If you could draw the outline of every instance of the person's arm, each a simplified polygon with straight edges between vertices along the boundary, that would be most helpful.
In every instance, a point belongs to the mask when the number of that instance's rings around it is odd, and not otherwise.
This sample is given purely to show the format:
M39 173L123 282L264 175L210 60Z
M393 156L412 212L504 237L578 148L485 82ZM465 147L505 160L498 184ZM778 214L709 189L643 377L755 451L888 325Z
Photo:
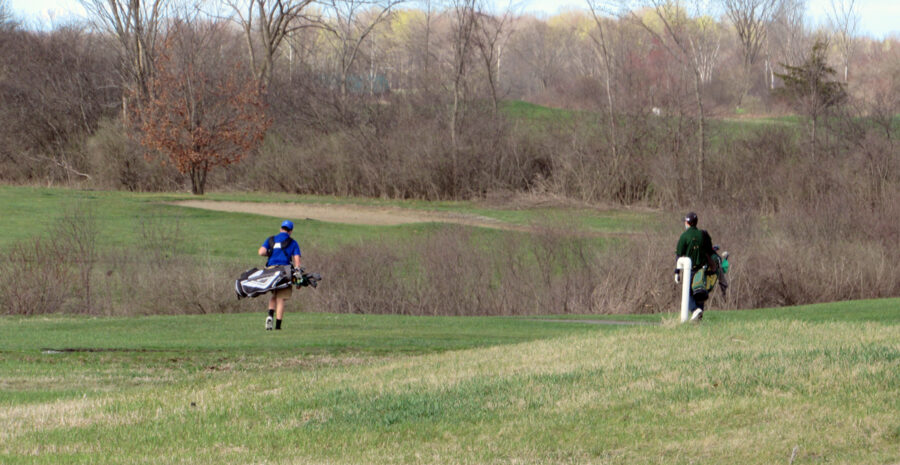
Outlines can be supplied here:
M299 269L301 266L301 251L299 245L296 241L292 241L291 246L287 249L291 257L291 261L295 269Z
M676 284L680 284L680 271L677 267L677 261L680 257L685 255L685 250L686 248L684 235L683 233L680 237L676 247L676 267L674 273L674 280Z
M263 247L260 247L258 251L258 255L263 256L268 256L268 251L266 247L262 246Z

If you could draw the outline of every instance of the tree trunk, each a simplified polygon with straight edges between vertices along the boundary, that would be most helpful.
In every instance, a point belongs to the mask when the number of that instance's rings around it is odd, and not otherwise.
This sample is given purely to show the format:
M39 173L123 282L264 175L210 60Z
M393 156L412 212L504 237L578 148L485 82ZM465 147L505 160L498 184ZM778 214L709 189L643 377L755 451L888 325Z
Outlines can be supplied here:
M205 191L205 184L209 168L207 163L200 163L202 164L197 164L191 167L190 174L192 185L192 195L204 195Z
M614 101L611 90L612 71L608 56L604 56L604 60L606 67L606 89L608 108L608 114L610 133L612 144L613 155L616 160L618 160L617 128L615 117Z
M700 73L695 72L695 95L699 114L698 129L698 184L699 194L702 199L704 191L705 145L705 116L702 98Z
M457 129L459 114L459 80L457 79L454 86L454 95L452 109L452 116L450 122L450 131L452 151L451 183L452 181L451 189L452 195L456 196L456 191L458 171L458 154L459 152L457 134Z
M817 116L813 116L812 121L811 139L812 159L816 161L817 155Z

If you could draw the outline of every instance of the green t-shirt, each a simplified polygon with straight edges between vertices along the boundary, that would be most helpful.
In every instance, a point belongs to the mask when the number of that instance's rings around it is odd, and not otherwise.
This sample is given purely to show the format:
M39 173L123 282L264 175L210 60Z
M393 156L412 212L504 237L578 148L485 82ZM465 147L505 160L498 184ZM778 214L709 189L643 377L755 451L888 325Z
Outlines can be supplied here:
M710 256L713 252L711 238L707 232L692 226L684 231L680 237L676 249L676 257L683 257L685 256L691 259L693 269L698 269L707 264Z

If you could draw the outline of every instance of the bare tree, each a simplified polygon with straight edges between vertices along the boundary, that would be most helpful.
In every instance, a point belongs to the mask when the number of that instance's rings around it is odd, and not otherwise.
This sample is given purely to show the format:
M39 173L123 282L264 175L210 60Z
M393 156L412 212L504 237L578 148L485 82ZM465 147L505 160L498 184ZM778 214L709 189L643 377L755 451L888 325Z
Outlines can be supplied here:
M544 21L531 17L525 17L522 22L513 47L518 58L523 61L539 84L538 89L530 89L534 91L546 91L560 73L562 63L565 37L561 36L558 31L551 27Z
M85 160L77 150L72 150L73 142L97 129L99 121L108 117L120 98L117 88L116 63L103 38L74 25L47 31L29 31L23 28L0 30L0 178L8 179L15 173L31 172L30 177L42 177L46 174L49 179L90 179Z
M726 15L733 25L741 46L741 52L743 60L744 80L737 104L740 105L744 97L749 91L753 65L756 63L766 42L769 27L775 15L781 8L782 0L721 0Z
M427 76L430 70L431 56L431 52L430 50L431 46L432 24L434 19L435 13L432 0L424 0L426 9L425 12L425 21L423 33L424 45L423 43L424 51L423 57L424 61L423 66L424 75Z
M252 68L259 83L264 87L270 84L273 71L275 58L281 45L291 32L301 28L314 26L316 21L304 15L313 0L226 0L227 5L233 10L234 14L233 18L240 26L244 33Z
M394 7L405 2L407 0L329 0L322 2L327 20L321 23L334 39L333 43L337 58L337 69L341 98L346 97L348 90L348 80L352 68L358 57L363 42L370 36L378 25L389 18Z
M860 17L858 9L858 2L855 0L831 0L830 4L829 19L830 26L834 33L834 41L840 53L843 67L843 82L848 82L850 62L855 46L858 27Z
M781 0L778 9L774 14L767 36L766 55L766 77L769 90L775 89L776 63L796 63L801 62L812 45L805 26L806 0Z
M12 23L13 16L8 4L7 0L0 0L0 28L5 28L8 24Z
M696 18L700 13L712 11L712 5L706 0L649 0L647 6L652 9L652 15L662 24L662 31L658 31L643 17L639 17L633 10L629 16L653 36L664 46L668 53L690 70L693 77L694 96L697 109L697 167L698 192L701 197L704 191L704 183L706 132L705 111L702 88L707 81L707 77L704 71L710 58L705 55L713 52L718 53L718 45L713 46L710 42L715 42L708 26L704 26L705 18ZM691 18L687 7L691 7L691 12L695 17Z
M441 46L435 39L441 25L447 22L448 16L441 11L438 0L419 0L421 9L412 9L399 12L391 18L390 33L394 39L396 49L394 55L394 66L399 78L391 82L391 89L408 89L417 88L429 95L433 95L440 80L438 76L439 69L436 65L440 59Z
M155 54L161 30L162 21L170 0L79 0L91 17L96 27L112 33L118 40L122 54L125 87L130 92L123 92L122 104L123 118L127 118L127 94L136 95L138 106L150 96L150 83L153 77Z
M452 7L454 25L451 46L453 50L452 58L453 84L453 95L452 116L450 124L451 136L454 146L456 145L456 133L462 96L464 81L469 69L474 39L474 33L477 22L477 0L454 0Z
M452 49L452 91L453 91L449 129L452 147L452 169L451 176L453 193L455 196L458 182L459 162L459 150L458 133L467 75L471 64L475 39L475 32L477 25L479 4L478 0L452 0L451 7L453 25L450 45Z
M498 90L502 58L505 42L511 33L509 27L513 18L513 10L511 2L498 17L483 10L477 12L478 19L475 32L475 44L480 52L487 78L492 100L492 111L496 117L500 95Z
M613 70L614 57L612 48L605 30L609 27L607 23L608 19L602 16L607 15L613 11L613 7L608 2L599 0L588 0L588 5L596 25L596 34L591 34L590 36L595 45L595 49L600 57L604 67L605 75L605 89L607 100L608 115L607 115L614 160L618 160L617 128L615 115L616 109L612 90Z

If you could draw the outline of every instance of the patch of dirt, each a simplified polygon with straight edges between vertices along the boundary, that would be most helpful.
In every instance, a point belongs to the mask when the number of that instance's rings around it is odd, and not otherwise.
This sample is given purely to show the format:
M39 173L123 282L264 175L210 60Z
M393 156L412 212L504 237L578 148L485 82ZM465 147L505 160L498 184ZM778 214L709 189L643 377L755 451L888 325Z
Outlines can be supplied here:
M530 231L529 227L507 223L487 217L459 213L404 209L397 207L373 207L357 205L333 204L265 203L192 200L171 203L178 206L218 211L248 213L282 218L303 219L349 224L386 226L419 223L437 222L515 231Z

